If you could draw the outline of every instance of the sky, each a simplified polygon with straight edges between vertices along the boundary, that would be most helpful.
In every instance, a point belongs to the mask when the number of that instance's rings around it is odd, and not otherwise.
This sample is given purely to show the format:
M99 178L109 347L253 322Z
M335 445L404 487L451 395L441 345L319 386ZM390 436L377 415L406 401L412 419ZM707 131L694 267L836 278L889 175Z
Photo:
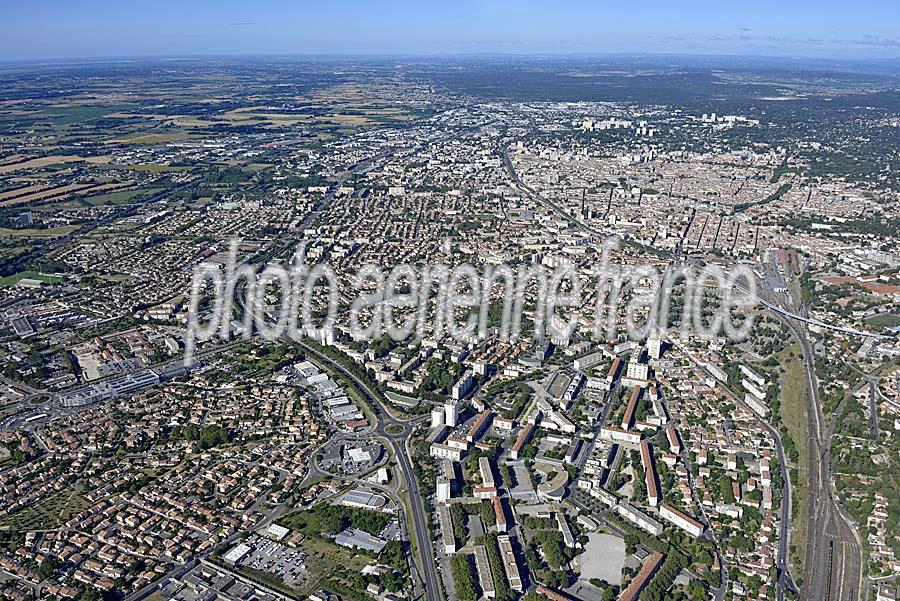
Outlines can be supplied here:
M734 1L662 0L528 1L351 0L241 0L0 0L0 62L39 59L160 56L275 54L368 54L391 55L648 53L661 54L755 55L861 59L900 57L900 0L754 0Z

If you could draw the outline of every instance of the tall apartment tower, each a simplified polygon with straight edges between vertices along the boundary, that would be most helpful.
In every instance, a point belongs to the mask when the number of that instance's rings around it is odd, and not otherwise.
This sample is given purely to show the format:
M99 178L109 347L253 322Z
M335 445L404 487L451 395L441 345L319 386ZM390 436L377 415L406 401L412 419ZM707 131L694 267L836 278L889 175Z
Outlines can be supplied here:
M458 407L456 403L447 402L444 407L445 411L445 423L448 427L452 428L457 425L458 417Z
M445 417L445 412L443 408L438 407L431 410L431 428L437 428L444 425Z

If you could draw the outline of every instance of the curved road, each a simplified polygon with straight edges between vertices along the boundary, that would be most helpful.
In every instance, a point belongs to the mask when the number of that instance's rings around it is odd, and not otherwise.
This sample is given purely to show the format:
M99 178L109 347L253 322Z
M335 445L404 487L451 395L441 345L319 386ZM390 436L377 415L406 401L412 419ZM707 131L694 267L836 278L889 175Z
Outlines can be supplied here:
M322 361L327 363L347 377L366 398L375 412L377 424L373 434L387 440L396 459L407 493L409 514L412 520L412 530L419 556L419 569L425 589L425 596L429 601L442 599L442 591L432 550L432 542L427 525L425 510L418 481L412 466L411 455L408 445L413 429L411 425L428 417L424 416L408 419L401 419L393 416L381 400L380 395L370 389L368 385L339 363L324 354L302 342L297 342L298 346Z

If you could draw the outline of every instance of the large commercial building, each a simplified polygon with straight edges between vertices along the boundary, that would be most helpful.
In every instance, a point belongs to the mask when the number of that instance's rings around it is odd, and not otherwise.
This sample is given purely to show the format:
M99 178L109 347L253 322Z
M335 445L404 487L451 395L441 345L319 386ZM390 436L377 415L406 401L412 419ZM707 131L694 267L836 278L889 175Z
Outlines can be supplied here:
M178 363L169 364L161 367L123 374L104 381L80 388L60 395L59 399L61 404L66 407L78 407L112 399L141 390L184 375L201 364L195 361L188 366Z
M112 399L148 387L153 386L160 383L160 379L156 372L149 370L144 370L115 377L108 380L74 390L60 396L60 401L64 407L78 407Z
M359 489L355 489L346 493L340 502L346 506L371 510L381 510L386 504L386 498L382 495Z
M335 540L336 544L351 548L363 549L373 552L377 554L381 552L386 544L386 542L360 529L345 530L336 536Z

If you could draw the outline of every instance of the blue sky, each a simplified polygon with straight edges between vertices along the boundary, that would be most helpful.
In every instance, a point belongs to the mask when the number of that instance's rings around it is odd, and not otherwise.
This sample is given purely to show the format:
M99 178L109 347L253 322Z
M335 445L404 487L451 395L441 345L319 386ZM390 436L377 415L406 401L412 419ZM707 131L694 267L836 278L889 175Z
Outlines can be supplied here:
M223 54L302 54L629 53L753 54L784 56L844 58L900 58L900 0L860 0L849 2L802 0L697 1L693 0L501 1L372 0L368 1L171 0L0 0L0 60L125 56Z

